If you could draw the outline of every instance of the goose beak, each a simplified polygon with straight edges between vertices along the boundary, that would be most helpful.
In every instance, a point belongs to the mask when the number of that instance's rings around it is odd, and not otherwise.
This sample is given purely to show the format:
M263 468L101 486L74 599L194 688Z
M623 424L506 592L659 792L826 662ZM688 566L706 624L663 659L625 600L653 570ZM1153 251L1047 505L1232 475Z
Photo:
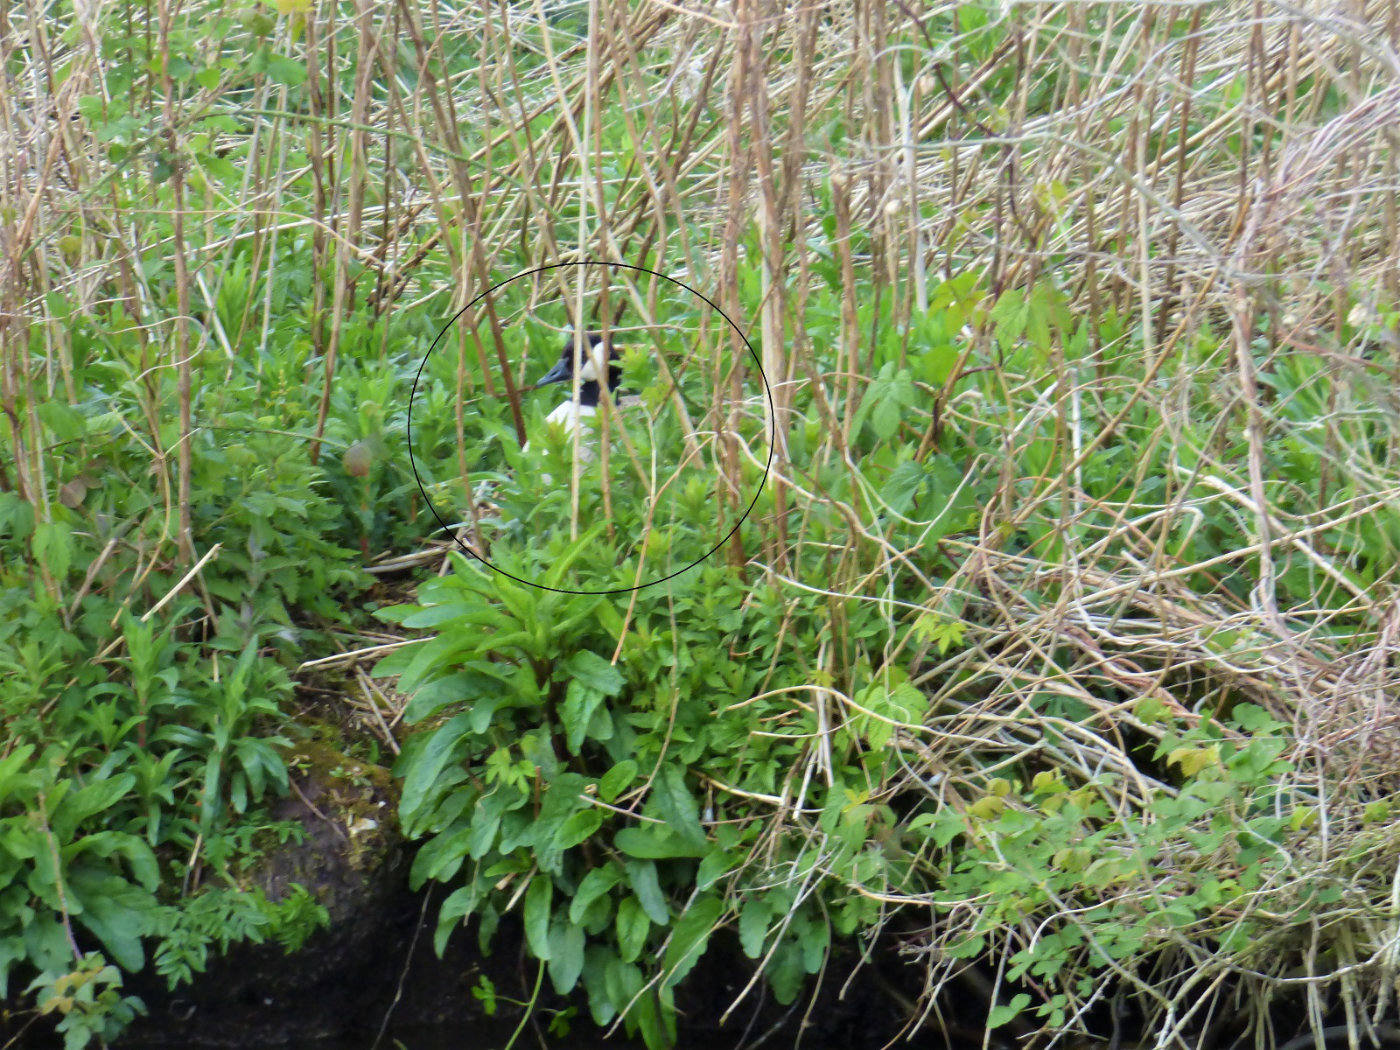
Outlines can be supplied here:
M570 378L570 370L567 361L561 359L533 387L537 388L554 383L565 381Z

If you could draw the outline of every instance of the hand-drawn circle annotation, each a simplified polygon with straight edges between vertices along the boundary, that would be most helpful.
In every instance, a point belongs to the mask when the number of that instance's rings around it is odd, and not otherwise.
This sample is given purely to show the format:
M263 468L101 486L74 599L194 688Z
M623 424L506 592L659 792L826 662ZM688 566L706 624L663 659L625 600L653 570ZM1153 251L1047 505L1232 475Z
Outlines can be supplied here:
M741 329L712 300L674 278L640 266L587 259L536 267L493 285L456 313L440 331L418 367L408 407L408 450L415 479L433 516L464 552L509 579L550 591L579 594L627 593L667 581L695 567L728 543L754 508L771 469L773 398L759 355ZM612 535L618 580L630 571L631 585L592 589L569 586L570 574L530 563L525 546L551 539L556 528L602 532L626 503L641 513L637 537ZM538 290L552 270L592 267L625 272L632 282L649 282L648 295L631 298L623 288L567 290L541 305ZM762 392L746 394L740 353L726 354L722 347L738 343L700 330L701 303L709 306L746 347ZM676 566L672 548L694 553L697 537L675 544L677 530L714 530L715 538L703 555ZM584 307L576 323L591 334L608 330L608 343L573 337L569 315L581 293ZM652 322L644 326L627 323L627 302L644 303ZM464 317L474 326L456 331L457 355L439 354ZM609 375L590 386L589 354ZM602 305L614 321L602 324ZM477 395L457 404L466 389ZM415 429L424 447L415 451Z

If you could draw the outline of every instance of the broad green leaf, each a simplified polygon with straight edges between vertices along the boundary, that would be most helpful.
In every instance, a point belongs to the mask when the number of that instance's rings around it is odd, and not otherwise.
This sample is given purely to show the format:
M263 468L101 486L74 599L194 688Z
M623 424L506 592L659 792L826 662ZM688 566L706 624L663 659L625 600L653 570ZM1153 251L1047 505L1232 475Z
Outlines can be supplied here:
M662 768L656 779L650 799L676 839L693 849L699 849L701 853L670 854L676 856L701 856L706 846L705 834L700 824L697 804L686 786L683 771L678 766L668 764Z
M576 985L584 965L585 938L583 928L570 922L555 922L550 931L550 957L548 964L551 980L557 993L566 996Z
M488 676L472 670L467 670L424 684L413 693L405 710L404 719L411 725L431 715L449 703L473 701L478 703L495 699L499 702L503 684L498 677ZM474 732L482 732L485 728L474 728Z
M602 657L590 651L583 650L573 654L563 665L562 669L570 682L577 682L606 696L614 696L621 690L625 682L623 675L616 667Z
M84 820L111 807L133 787L136 778L128 772L105 780L95 781L66 796L55 809L50 819L52 830L60 841L69 840Z
M399 809L407 825L413 828L417 823L420 809L434 790L444 769L453 759L457 745L469 734L471 717L468 711L455 716L434 732L426 745L411 763L405 774Z
M576 924L581 922L584 914L594 901L611 890L622 878L622 871L610 862L607 867L591 868L580 882L570 904L569 913L569 920Z
M575 680L569 683L565 699L560 709L560 716L566 732L566 744L570 754L579 755L594 713L607 699L604 693Z
M588 808L574 813L563 822L555 833L553 841L554 849L565 850L577 845L589 838L598 830L602 823L603 815L601 811L595 808Z
M639 766L633 759L623 759L606 772L599 781L598 794L603 801L611 803L627 788L635 781Z
M702 891L708 889L727 874L740 866L720 847L712 846L701 861L696 874L696 888Z
M718 920L724 911L724 904L718 897L706 896L697 901L688 908L677 921L665 952L664 965L667 972L666 983L674 986L688 973L703 954L709 938L717 927Z
M663 894L660 889L655 864L649 861L626 861L624 867L630 884L648 917L657 925L664 926L669 924L670 914Z
M525 933L531 951L537 959L547 962L551 957L549 931L553 893L553 882L547 875L537 872L533 877L526 893L523 914Z
M645 943L646 935L650 926L650 921L637 898L629 895L620 902L617 911L616 924L620 958L628 962L635 960L639 955Z
M67 890L70 898L81 902L82 909L76 918L101 941L113 960L126 970L136 972L145 965L142 938L154 932L156 901L152 895L128 883L122 878L108 874L91 873L79 868L69 874Z
M648 824L643 826L623 829L614 836L614 844L629 856L647 860L703 857L708 847L702 840L699 844L683 839L667 825Z

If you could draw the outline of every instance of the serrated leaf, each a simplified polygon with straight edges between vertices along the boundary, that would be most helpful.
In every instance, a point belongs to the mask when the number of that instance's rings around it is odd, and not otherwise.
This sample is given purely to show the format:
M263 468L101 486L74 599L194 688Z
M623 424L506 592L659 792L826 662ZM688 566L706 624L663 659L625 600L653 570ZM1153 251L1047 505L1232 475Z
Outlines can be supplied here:
M913 505L915 496L924 483L927 475L921 463L910 460L897 464L891 472L881 491L881 498L898 513L905 514Z

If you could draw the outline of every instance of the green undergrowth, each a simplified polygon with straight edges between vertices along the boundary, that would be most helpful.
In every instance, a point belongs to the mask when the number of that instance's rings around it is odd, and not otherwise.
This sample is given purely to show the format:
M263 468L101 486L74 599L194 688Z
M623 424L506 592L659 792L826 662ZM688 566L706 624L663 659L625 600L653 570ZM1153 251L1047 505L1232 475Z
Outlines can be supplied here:
M458 556L455 572L380 615L433 639L405 648L378 668L411 694L401 813L407 834L423 840L413 878L453 887L440 915L439 943L468 915L486 938L505 911L521 912L529 946L560 993L582 988L599 1024L618 1018L658 1048L674 1040L674 988L726 924L782 1002L799 996L837 938L870 935L900 901L952 915L946 958L992 953L1012 916L1055 932L1008 949L1009 980L1086 979L1185 938L1229 949L1268 941L1258 923L1298 841L1308 841L1312 807L1277 751L1288 730L1241 707L1226 738L1184 723L1133 760L1165 768L1176 794L1124 809L1122 772L1076 780L974 754L959 772L959 804L935 788L920 757L960 706L986 698L985 670L971 657L990 615L986 599L956 580L975 536L1020 560L1053 566L1098 540L1130 508L1177 498L1207 507L1166 534L1165 547L1198 592L1247 599L1252 581L1240 565L1191 570L1249 542L1251 522L1217 503L1200 464L1243 464L1247 450L1237 435L1189 423L1169 441L1148 402L1131 403L1134 330L1109 312L1090 330L1052 284L991 300L971 272L935 287L907 328L873 297L856 311L866 356L847 405L839 383L828 392L848 425L849 463L833 456L807 389L788 445L794 482L823 499L788 503L786 562L765 576L778 504L771 479L738 538L756 564L733 570L712 486L676 485L658 517L643 495L580 486L575 539L566 487L528 499L509 478L571 472L567 449L549 440L528 457L516 450L504 401L481 401L470 470L497 483L506 527L493 534L492 570ZM291 666L332 647L330 631L354 631L365 554L416 547L435 528L407 460L407 392L437 325L352 314L319 462L307 457L316 394L301 381L316 361L303 334L260 358L250 345L205 365L224 380L202 386L196 403L191 517L197 555L220 545L193 587L168 596L182 577L158 489L144 482L148 454L118 420L173 415L173 380L147 386L132 331L74 319L76 400L35 409L55 459L55 498L40 516L14 493L0 493L0 659L7 673L0 849L9 874L0 939L0 993L28 990L38 1008L63 1015L72 1046L113 1033L137 1005L121 997L121 975L146 965L179 982L239 937L300 938L316 917L305 899L272 905L238 893L239 874L270 834L262 805L285 788ZM1305 513L1332 450L1314 425L1331 411L1359 468L1331 473L1332 496L1361 495L1367 474L1385 470L1385 432L1363 385L1345 385L1301 354L1280 360L1259 344L1260 381L1274 393L1264 485L1283 512ZM1280 603L1330 602L1383 576L1400 551L1397 517L1383 506L1335 535L1326 567L1292 548L1276 555ZM1084 409L1092 429L1116 419L1114 435L1082 459L1077 507L1046 483L1073 448L1056 415L1034 408L1055 372L1099 383ZM427 368L413 448L426 483L455 476L452 359ZM812 296L808 330L816 346L835 346L841 311L836 267ZM1222 346L1204 336L1188 350L1201 367L1187 394L1210 405ZM970 325L987 329L995 366L957 377ZM631 595L638 555L679 575ZM1264 644L1246 630L1221 631L1211 644L1235 654ZM234 284L220 298L229 330L253 293ZM1023 593L1044 607L1061 597L1052 572ZM1073 996L1055 991L1032 1007L1054 1024ZM288 279L274 291L293 317L309 290ZM1092 724L1094 712L1052 699L1046 715ZM763 480L760 457L737 475L755 493ZM192 865L213 889L182 897ZM653 380L630 359L628 381L645 393ZM1344 641L1356 623L1340 612L1328 629ZM1171 880L1148 882L1169 857L1181 865ZM1361 908L1361 890L1317 884ZM954 392L936 429L930 405Z

